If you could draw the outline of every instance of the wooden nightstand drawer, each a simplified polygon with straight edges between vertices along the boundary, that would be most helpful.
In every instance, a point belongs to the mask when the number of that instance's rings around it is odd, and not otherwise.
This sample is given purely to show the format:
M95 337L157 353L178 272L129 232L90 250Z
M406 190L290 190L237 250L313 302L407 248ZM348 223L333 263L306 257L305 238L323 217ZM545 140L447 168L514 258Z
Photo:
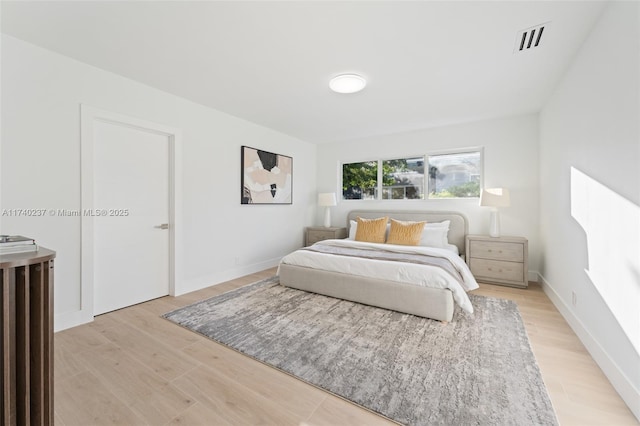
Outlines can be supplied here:
M335 233L332 231L327 231L309 230L307 236L307 243L310 245L323 240L330 239L334 238Z
M526 238L512 236L498 237L493 237L482 235L466 235L466 261L474 277L481 282L525 288L528 286L528 242Z
M520 243L502 242L496 242L476 241L472 240L470 243L470 256L474 258L478 258L502 260L518 262L522 262L524 259L524 244Z
M491 260L475 258L470 258L470 269L473 275L479 280L483 278L493 281L498 281L520 283L526 282L524 278L524 267L523 263L503 261Z
M334 227L327 228L323 227L307 227L305 234L305 245L308 246L313 244L317 242L329 239L339 239L347 237L347 233L346 228Z

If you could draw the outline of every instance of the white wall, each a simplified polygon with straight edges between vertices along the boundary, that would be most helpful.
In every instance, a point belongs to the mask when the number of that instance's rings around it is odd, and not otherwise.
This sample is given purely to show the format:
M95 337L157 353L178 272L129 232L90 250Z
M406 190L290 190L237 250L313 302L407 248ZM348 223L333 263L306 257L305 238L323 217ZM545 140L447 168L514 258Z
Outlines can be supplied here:
M511 207L501 209L501 230L503 235L525 236L529 241L529 267L531 271L537 271L539 253L538 230L538 116L535 114L463 124L369 138L343 144L337 143L318 146L318 191L341 193L340 171L341 163L419 155L435 151L484 146L484 187L507 187L511 192ZM332 225L344 226L348 211L356 209L434 210L451 210L463 212L469 220L469 233L489 234L489 208L479 207L477 199L460 200L339 200L338 205L332 209ZM537 273L531 273L530 279L537 280ZM315 223L322 224L322 218L318 215Z
M540 204L542 257L541 272L546 290L636 416L640 418L640 107L640 60L639 5L634 2L612 2L606 9L540 116ZM577 303L572 303L573 292Z
M315 217L316 146L222 113L26 43L11 37L2 35L2 124L0 209L80 209L80 103L182 129L182 207L183 229L182 266L183 276L177 279L176 292L181 293L217 283L272 266L281 256L302 245L304 226L312 223ZM74 325L72 320L80 305L80 217L16 217L2 216L0 230L4 234L21 234L33 237L42 245L57 250L55 286L56 330ZM247 145L294 157L294 205L240 206L240 145Z

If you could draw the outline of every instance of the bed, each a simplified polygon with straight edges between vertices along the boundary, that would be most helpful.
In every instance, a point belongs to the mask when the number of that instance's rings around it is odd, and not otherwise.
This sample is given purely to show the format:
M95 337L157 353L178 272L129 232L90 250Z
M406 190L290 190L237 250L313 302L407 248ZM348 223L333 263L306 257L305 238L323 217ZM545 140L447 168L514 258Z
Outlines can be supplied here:
M473 310L466 292L478 287L463 259L456 253L465 253L465 239L468 229L467 219L462 213L442 211L386 211L354 210L347 215L347 226L353 237L352 226L357 217L372 219L385 216L402 221L424 221L433 226L449 221L448 239L449 247L445 248L396 246L387 244L364 243L348 240L328 240L317 243L311 247L298 250L284 257L279 266L280 283L285 286L347 300L434 319L445 322L451 321L456 304L469 313ZM449 269L454 268L462 279L452 280L449 273L436 265L427 265L394 261L377 257L378 250L395 253L387 256L414 258L423 255L445 259ZM353 254L345 255L348 251L367 253L375 251L376 255L366 258L360 258Z

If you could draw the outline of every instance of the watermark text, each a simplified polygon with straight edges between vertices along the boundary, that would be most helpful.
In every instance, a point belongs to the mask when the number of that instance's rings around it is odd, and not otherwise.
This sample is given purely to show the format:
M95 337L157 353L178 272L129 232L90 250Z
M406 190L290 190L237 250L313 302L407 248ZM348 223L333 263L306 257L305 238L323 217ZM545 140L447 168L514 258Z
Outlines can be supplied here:
M130 215L130 210L122 208L116 209L51 209L34 209L29 208L25 209L2 209L1 216L4 217L43 217L45 216L54 217L125 217Z

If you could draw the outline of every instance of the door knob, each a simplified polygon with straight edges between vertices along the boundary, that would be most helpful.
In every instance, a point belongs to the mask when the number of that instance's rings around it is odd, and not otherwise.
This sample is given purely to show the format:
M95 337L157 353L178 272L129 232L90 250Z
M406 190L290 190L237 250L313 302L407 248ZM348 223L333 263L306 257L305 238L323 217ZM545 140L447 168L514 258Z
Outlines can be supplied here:
M164 229L162 230L166 229L169 229L169 225L168 223L165 223L158 225L153 228Z

